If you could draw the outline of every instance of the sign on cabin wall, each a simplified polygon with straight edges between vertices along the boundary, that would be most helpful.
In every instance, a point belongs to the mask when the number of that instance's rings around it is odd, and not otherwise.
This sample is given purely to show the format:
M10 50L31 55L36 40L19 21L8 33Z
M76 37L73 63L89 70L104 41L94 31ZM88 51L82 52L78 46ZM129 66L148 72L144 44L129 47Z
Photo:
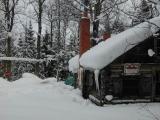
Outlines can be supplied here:
M138 63L127 63L125 64L124 65L124 75L138 75L140 70L140 64Z

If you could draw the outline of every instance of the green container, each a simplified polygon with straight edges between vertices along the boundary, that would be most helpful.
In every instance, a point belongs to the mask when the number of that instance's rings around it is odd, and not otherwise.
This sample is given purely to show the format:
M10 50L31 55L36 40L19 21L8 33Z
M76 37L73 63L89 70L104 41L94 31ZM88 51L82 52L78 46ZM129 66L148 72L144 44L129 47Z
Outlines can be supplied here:
M64 83L67 85L74 86L75 84L75 79L74 75L69 75L65 81Z

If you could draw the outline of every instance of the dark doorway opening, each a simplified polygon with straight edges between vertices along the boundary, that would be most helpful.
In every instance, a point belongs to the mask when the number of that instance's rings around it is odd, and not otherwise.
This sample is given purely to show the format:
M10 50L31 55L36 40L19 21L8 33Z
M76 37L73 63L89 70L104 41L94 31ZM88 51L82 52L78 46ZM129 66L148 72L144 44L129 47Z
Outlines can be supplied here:
M160 96L160 82L157 82L156 87L156 95L159 96Z
M139 80L135 79L127 79L123 80L123 93L122 93L124 97L130 97L135 96L139 96Z
M156 96L160 96L160 72L157 72L156 77L156 87L155 92Z

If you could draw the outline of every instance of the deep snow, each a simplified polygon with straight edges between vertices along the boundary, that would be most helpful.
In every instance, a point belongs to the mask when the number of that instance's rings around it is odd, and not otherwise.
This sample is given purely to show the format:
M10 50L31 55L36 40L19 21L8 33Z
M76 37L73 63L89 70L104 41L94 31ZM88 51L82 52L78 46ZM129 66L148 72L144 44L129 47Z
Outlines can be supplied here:
M67 86L62 82L57 83L55 78L50 78L43 80L29 73L25 73L22 78L16 81L11 83L1 78L0 79L0 120L160 120L160 103L140 104L136 104L108 105L101 107L96 106L89 101L82 99L80 91L77 89L73 89L73 87Z

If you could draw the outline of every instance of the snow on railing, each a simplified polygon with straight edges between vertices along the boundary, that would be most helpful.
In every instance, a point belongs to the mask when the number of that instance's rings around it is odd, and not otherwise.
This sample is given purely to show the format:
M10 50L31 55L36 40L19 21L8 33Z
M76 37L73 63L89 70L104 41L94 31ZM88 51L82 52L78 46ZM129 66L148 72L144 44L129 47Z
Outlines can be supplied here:
M47 59L47 58L42 59L38 59L24 58L10 57L0 57L0 60L4 60L13 61L21 61L34 62L40 62L47 61L56 60L51 58Z

